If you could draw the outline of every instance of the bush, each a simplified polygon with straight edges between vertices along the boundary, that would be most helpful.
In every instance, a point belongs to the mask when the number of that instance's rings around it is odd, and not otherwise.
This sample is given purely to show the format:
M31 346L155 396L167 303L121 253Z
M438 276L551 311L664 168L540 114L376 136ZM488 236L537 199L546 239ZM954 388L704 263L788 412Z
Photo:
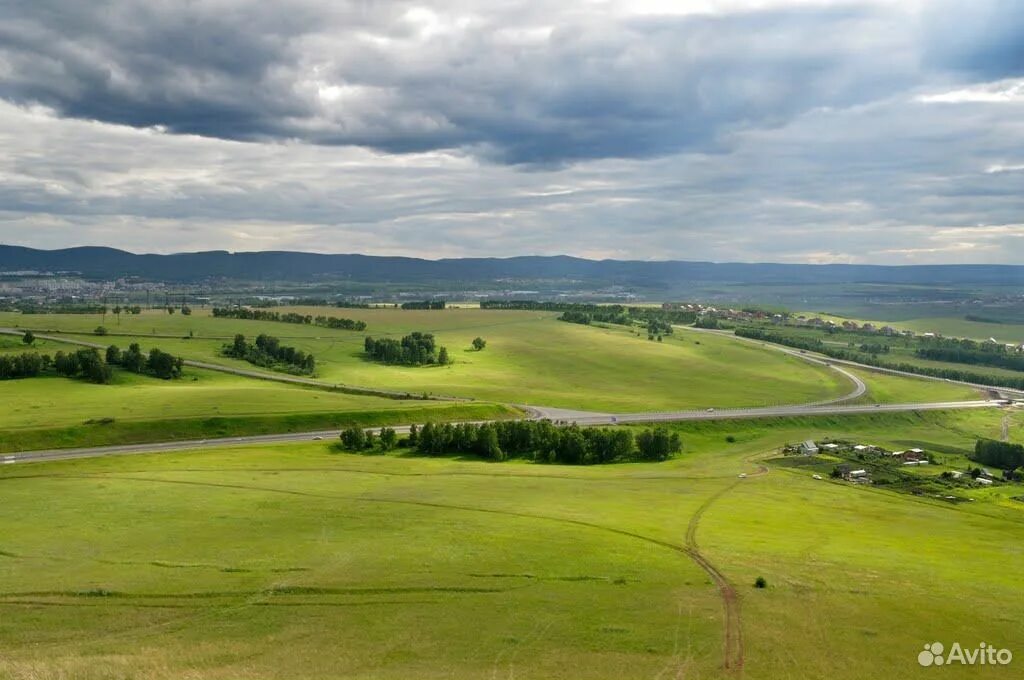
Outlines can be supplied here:
M734 435L729 435L724 439L729 443L735 443L736 439Z
M755 588L763 589L767 587L767 583L766 579L762 576L758 576L754 583Z

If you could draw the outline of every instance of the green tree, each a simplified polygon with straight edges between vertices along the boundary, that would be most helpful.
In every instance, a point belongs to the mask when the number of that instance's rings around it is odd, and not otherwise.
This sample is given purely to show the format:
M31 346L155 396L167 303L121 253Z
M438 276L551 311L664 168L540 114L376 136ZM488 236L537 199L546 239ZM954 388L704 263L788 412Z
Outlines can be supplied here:
M35 342L35 337L32 331L26 331L22 338L22 342L27 345L31 345Z
M380 448L385 451L390 451L396 447L398 439L396 431L392 428L387 427L383 427L380 432L379 438L380 444Z
M480 351L486 347L486 340L480 337L476 337L472 342L472 346L476 351Z
M496 430L492 425L486 424L478 428L476 445L477 453L483 457L491 460L502 461L507 458L500 447Z
M442 365L446 365L452 362L451 361L446 347L442 346L439 350L438 357L438 363Z
M108 330L103 326L102 325L94 329L94 334L100 336L104 336L108 334Z
M121 351L117 346L111 345L106 350L105 358L107 363L113 365L117 365L121 363Z
M365 449L366 439L364 429L354 426L350 426L341 432L340 437L341 443L345 449L355 451Z

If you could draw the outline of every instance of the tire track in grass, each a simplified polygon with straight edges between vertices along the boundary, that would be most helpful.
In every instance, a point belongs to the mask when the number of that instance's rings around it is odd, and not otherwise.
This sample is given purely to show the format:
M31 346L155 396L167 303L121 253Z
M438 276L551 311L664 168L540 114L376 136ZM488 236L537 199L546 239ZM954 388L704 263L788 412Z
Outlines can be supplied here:
M744 664L744 653L740 599L737 590L730 580L704 555L700 551L697 539L697 531L703 515L713 504L740 484L742 480L738 479L711 495L693 514L688 524L685 539L685 551L710 577L717 587L722 598L724 613L723 655L724 659L723 666L726 670L742 672ZM755 473L749 473L749 477L761 476L768 473L768 468L761 463Z
M521 512L427 501L419 501L368 496L344 496L252 485L184 480L160 479L148 477L120 475L104 475L109 479L162 484L175 484L274 493L331 500L402 505L474 512L552 522L584 527L628 537L670 550L688 557L712 578L722 596L726 611L725 669L741 669L743 663L738 603L738 595L726 578L696 548L695 540L692 546L688 543L695 534L699 517L713 501L735 486L735 483L718 492L702 505L691 520L687 533L687 545L681 545L626 530L581 520ZM90 479L89 475L64 475L64 477ZM768 470L763 468L757 474L762 474Z

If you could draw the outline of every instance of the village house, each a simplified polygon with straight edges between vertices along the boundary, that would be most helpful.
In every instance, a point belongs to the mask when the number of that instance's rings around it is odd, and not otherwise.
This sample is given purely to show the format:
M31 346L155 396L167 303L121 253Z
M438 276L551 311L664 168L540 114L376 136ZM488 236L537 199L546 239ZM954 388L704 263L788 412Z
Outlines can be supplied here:
M819 452L818 448L813 440L807 440L799 446L799 450L802 454L807 455L813 455Z

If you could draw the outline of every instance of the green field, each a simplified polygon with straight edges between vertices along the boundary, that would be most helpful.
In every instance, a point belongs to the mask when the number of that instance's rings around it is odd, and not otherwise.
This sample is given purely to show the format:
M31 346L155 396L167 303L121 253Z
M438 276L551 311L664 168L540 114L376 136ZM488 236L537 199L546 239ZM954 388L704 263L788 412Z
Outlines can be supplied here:
M925 498L813 479L800 470L771 466L768 473L737 480L785 442L830 435L869 439L876 443L937 442L960 448L999 432L1001 411L677 424L687 450L668 463L574 467L337 453L325 442L0 467L0 644L0 678L387 678L572 677L576 678L737 677L723 669L725 625L721 592L684 549L697 548L736 589L745 678L824 677L851 680L873 677L928 678L937 672L917 666L916 653L931 640L1012 647L1024 638L1024 600L1018 575L1024 566L1024 505L1009 499L1012 486L982 492L975 503L955 507ZM1011 677L1013 668L946 668L943 678ZM764 591L751 587L759 574L769 581ZM1019 436L1021 416L1014 416L1013 436Z
M405 400L357 395L296 386L189 368L182 379L167 381L118 370L111 385L100 385L54 376L0 382L0 441L0 452L75 446L89 446L339 428L349 424L370 425L401 424L430 420L472 420L507 417L518 413L512 409L498 404ZM39 351L52 351L58 343L46 343Z
M754 406L809 402L838 396L850 390L849 382L832 372L794 359L722 338L678 334L658 344L621 327L589 327L557 321L551 313L465 309L430 311L294 308L303 313L349 316L368 322L366 334L283 323L211 318L201 310L189 317L149 311L138 317L123 316L120 327L109 316L106 325L111 332L136 334L131 337L76 335L80 339L125 345L134 340L190 358L249 368L248 364L219 355L224 339L240 332L250 337L267 332L302 350L316 355L319 379L344 384L499 401L591 410L621 412L735 406ZM414 330L434 333L455 359L454 365L443 367L387 366L368 361L363 355L363 335L400 336ZM70 332L92 331L102 320L97 316L59 315L23 316L0 313L0 326L26 326ZM484 352L471 351L470 342L478 335L489 341ZM175 336L154 339L151 334Z

